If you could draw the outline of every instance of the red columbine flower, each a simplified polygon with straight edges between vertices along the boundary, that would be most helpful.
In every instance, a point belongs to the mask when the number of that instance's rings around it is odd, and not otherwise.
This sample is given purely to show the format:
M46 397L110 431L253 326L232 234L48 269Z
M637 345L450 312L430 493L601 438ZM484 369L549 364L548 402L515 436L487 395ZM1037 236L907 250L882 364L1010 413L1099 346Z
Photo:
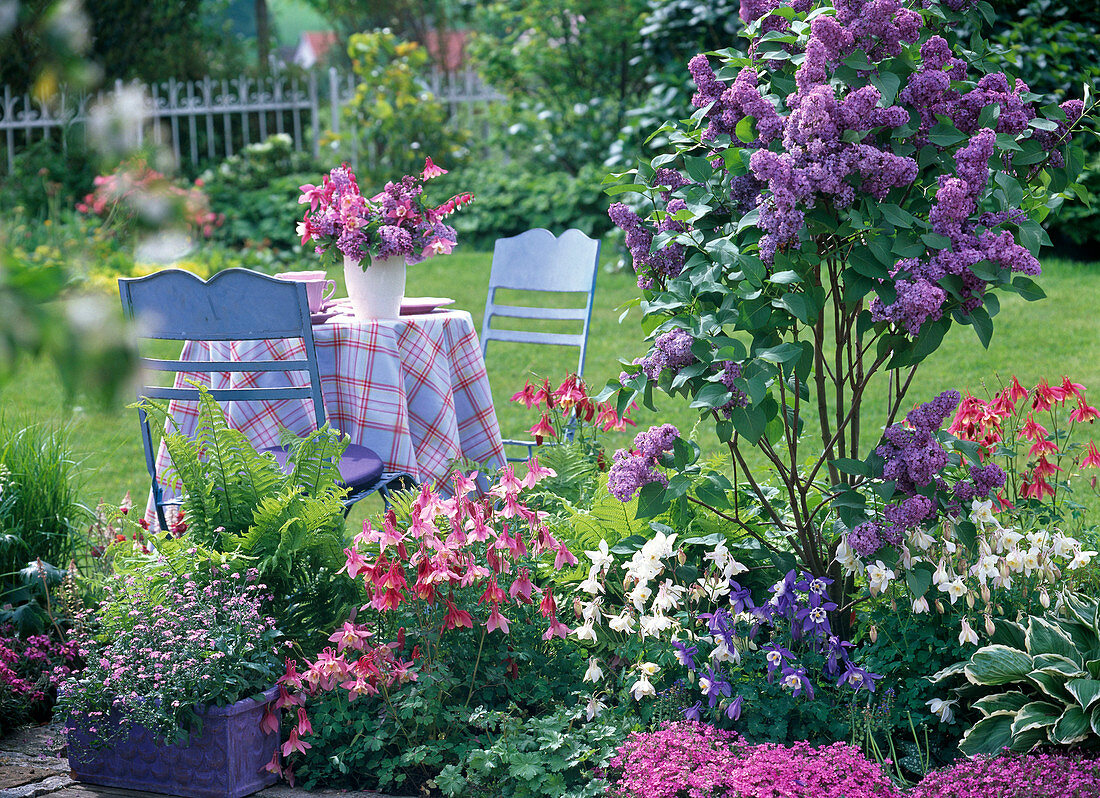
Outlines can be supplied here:
M536 444L541 445L545 438L552 438L556 437L556 433L550 422L550 417L548 413L543 413L539 421L529 429L529 433L534 437Z
M1078 402L1077 408L1071 414L1071 420L1078 423L1091 422L1100 417L1100 412L1095 407L1089 406L1082 397Z
M302 687L301 679L296 670L296 662L289 658L285 658L285 674L278 679L277 682L300 690Z
M1033 391L1032 404L1033 409L1044 411L1048 410L1057 402L1064 402L1065 398L1065 394L1060 386L1056 388L1050 386L1045 379L1041 379Z
M1030 482L1026 477L1022 484L1022 495L1042 501L1045 496L1054 496L1054 490L1041 475L1033 474Z
M495 577L489 580L489 583L478 602L480 604L490 603L495 605L498 604L506 598L506 594L499 586Z
M265 706L263 716L261 720L260 727L263 734L266 735L278 732L280 727L279 719L271 710L271 705Z
M1100 468L1100 451L1094 442L1090 441L1088 447L1088 453L1081 463L1081 467L1087 467Z
M472 618L469 612L459 609L455 603L449 597L446 601L447 611L444 618L443 625L443 630L448 630L460 627L472 628Z
M443 169L435 164L430 157L425 157L425 164L421 174L421 179L426 180L441 176L448 173L447 170Z
M1005 417L1011 415L1015 412L1016 403L1012 396L1010 388L1006 388L995 396L989 406L990 410L999 417Z
M528 409L538 406L539 400L536 396L536 387L528 380L523 389L512 396L510 401L521 403Z
M1080 402L1084 403L1084 393L1085 389L1083 385L1071 382L1069 378L1064 375L1060 388L1063 393L1064 398L1071 396L1076 397Z
M298 707L298 722L296 728L299 734L303 736L312 734L313 732L312 727L305 710L304 707Z
M508 634L509 630L509 625L507 619L499 612L499 608L497 604L493 604L491 612L486 624L486 630L489 632L499 629L504 634Z
M1036 422L1031 414L1028 414L1024 424L1019 433L1019 438L1036 442L1046 440L1048 433L1044 427Z
M300 736L297 727L292 727L288 739L282 746L282 755L285 757L289 756L291 752L297 751L304 754L306 750L312 747L312 745L300 739Z
M532 603L532 595L533 584L530 578L530 573L528 567L523 567L509 589L509 594L512 599L518 602L528 604Z
M544 592L540 605L540 613L545 617L553 617L556 612L556 602L551 588L547 588Z
M1047 454L1057 454L1059 450L1055 442L1047 440L1042 440L1035 443L1029 448L1029 456L1044 456Z
M1047 460L1045 455L1038 457L1038 461L1033 471L1034 476L1041 478L1052 476L1057 472L1064 470Z
M1028 396L1028 392L1019 382L1015 375L1014 377L1013 375L1012 382L1008 388L1010 399L1015 402Z
M588 399L584 382L578 378L576 374L570 374L552 394L557 403L567 412L572 406L584 403Z

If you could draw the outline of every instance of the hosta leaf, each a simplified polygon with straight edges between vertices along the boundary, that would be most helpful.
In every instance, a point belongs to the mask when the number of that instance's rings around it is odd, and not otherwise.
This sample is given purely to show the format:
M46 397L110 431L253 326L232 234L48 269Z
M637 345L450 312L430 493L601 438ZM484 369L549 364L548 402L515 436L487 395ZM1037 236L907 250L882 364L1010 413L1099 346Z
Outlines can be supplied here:
M1040 688L1043 693L1050 697L1067 704L1073 703L1075 699L1064 686L1067 680L1063 675L1057 675L1047 672L1034 671L1027 675L1028 679Z
M1033 728L1048 727L1054 726L1062 716L1065 707L1046 701L1032 701L1019 709L1012 725L1012 731L1014 736Z
M1094 599L1067 592L1063 597L1064 605L1075 618L1087 627L1095 629L1097 625L1097 612L1098 602Z
M1077 700L1082 709L1087 710L1091 709L1100 697L1100 680L1081 678L1067 681L1066 687L1069 691Z
M1050 727L1038 726L1027 729L1019 733L1013 733L1012 742L1009 747L1009 750L1016 753L1026 753L1030 751L1038 745L1044 744L1049 741L1049 731Z
M1051 623L1040 617L1030 616L1028 624L1025 642L1027 652L1034 656L1042 654L1057 654L1074 661L1080 666L1082 662L1080 654L1069 637L1056 625Z
M1019 691L1010 691L984 696L973 703L973 708L977 709L985 716L989 716L995 712L1005 710L1016 711L1028 704L1029 698ZM1062 712L1059 707L1058 712Z
M983 754L996 754L1012 743L1012 734L1011 729L1016 713L1009 711L1000 711L979 721L967 731L959 744L959 749L968 756L973 756Z
M1026 630L1021 624L1004 619L998 619L994 621L995 629L994 633L990 640L990 644L999 644L1022 650L1025 649Z
M1072 706L1067 708L1061 717L1049 733L1052 742L1063 745L1069 745L1081 741L1087 737L1091 729L1089 717L1080 707Z
M1090 726L1095 734L1100 735L1100 705L1096 705L1090 712Z
M965 666L965 675L971 683L981 685L1000 685L1022 680L1027 677L1033 666L1032 657L1022 651L1002 645L991 645L982 648L973 654Z
M1061 619L1058 626L1071 640L1079 653L1091 652L1100 647L1100 639L1093 628L1071 619Z
M944 668L930 676L924 677L929 681L934 684L941 682L954 676L961 675L965 672L966 662L957 662Z
M1090 676L1095 679L1100 678L1100 659L1091 659L1086 662L1086 667Z
M1063 676L1063 681L1073 678L1081 678L1089 676L1075 661L1058 654L1041 654L1034 657L1033 670Z

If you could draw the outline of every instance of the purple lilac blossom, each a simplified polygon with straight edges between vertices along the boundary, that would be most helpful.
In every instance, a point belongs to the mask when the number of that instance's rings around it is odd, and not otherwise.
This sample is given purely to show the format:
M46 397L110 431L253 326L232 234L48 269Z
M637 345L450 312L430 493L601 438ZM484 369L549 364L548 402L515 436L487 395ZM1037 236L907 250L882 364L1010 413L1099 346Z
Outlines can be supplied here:
M623 448L615 452L609 474L608 487L610 492L622 502L630 501L642 486L653 482L668 485L668 478L657 469L658 459L666 452L671 451L675 442L679 437L679 432L673 424L664 424L639 433L634 440L635 452L629 452Z

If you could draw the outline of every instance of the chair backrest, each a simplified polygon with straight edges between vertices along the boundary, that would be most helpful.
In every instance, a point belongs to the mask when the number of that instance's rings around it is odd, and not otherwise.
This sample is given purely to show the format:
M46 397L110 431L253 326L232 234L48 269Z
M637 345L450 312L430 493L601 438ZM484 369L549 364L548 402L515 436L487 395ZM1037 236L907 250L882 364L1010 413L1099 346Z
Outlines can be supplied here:
M318 428L326 422L305 283L279 280L247 269L235 268L220 272L206 281L182 269L166 269L141 278L119 278L119 287L124 313L136 323L139 338L184 341L246 341L302 339L306 358L235 361L172 360L140 357L142 369L161 372L239 373L295 372L308 374L308 385L268 387L212 388L208 393L218 401L310 400ZM160 520L163 528L162 493L156 473L152 434L146 414L139 410L142 440ZM139 397L169 400L197 401L201 392L195 386L171 387L143 384L138 389Z
M495 244L481 338L483 357L490 340L513 342L574 346L579 348L577 374L582 376L596 279L600 242L575 229L569 229L558 238L546 229L535 228L515 236L498 239ZM585 307L563 308L534 307L498 304L496 296L497 289L561 293L585 293ZM582 321L581 333L540 332L492 327L493 318L501 318Z

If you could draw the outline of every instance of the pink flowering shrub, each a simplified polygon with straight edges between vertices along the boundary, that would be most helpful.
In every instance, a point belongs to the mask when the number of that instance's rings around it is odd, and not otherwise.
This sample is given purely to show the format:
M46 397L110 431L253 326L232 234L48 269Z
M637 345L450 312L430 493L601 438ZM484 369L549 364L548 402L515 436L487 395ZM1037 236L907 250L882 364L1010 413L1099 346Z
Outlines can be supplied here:
M228 566L213 564L193 572L176 572L166 560L159 581L116 575L104 582L104 598L96 612L77 619L81 625L73 636L84 653L87 664L83 672L65 681L58 704L68 717L86 725L88 733L109 740L113 730L107 719L117 716L123 729L130 723L140 724L164 740L184 739L196 723L195 705L225 706L272 688L281 669L280 633L263 609L271 599L265 586L257 582L258 572L232 573Z
M533 695L522 683L520 665L550 654L538 650L566 639L572 630L559 617L559 604L552 588L535 584L539 567L559 569L577 562L566 546L552 535L545 523L546 513L529 509L520 494L555 473L532 459L521 478L509 464L488 491L479 490L476 476L455 472L446 490L423 486L406 509L388 511L377 529L368 519L346 551L345 573L362 583L366 602L328 638L334 645L304 663L288 661L276 706L297 709L297 719L281 752L284 758L300 753L309 778L325 765L311 749L316 741L341 758L354 755L331 741L332 729L315 729L306 708L331 707L328 693L345 696L350 711L383 718L375 737L392 736L402 752L414 740L436 741L465 734L460 709L475 706L484 688L493 694L515 682L516 696ZM407 767L410 777L422 782L439 771L430 762ZM290 779L300 763L288 760L281 770ZM395 783L373 782L384 789Z
M686 721L665 724L656 732L633 734L619 749L607 773L613 785L609 794L619 798L779 798L898 798L899 794L878 766L866 760L858 749L842 742L821 748L800 742L790 747L773 744L749 745L735 733L721 730L699 723Z
M10 625L0 626L0 735L27 719L45 720L55 700L57 686L80 665L80 654L75 643L68 641L60 642L45 634L22 637Z
M962 761L951 767L929 773L911 792L906 793L906 798L1094 798L1100 795L1100 760L1061 754L1031 754L1027 755L1007 755L989 758L983 757Z
M93 180L94 190L75 206L83 214L99 217L103 222L103 227L120 236L132 234L137 226L173 224L181 226L192 235L208 238L212 236L215 228L223 224L224 216L213 212L199 180L189 187L181 187L159 172L149 167L142 158L121 165L111 174L98 176Z

